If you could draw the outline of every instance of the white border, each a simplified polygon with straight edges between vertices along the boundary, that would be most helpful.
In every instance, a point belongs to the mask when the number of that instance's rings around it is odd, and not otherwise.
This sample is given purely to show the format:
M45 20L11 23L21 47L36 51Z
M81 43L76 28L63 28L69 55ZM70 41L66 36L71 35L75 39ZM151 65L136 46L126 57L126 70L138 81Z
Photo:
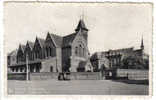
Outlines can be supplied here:
M131 99L135 100L139 99L143 100L148 99L156 99L156 93L154 89L156 88L155 84L154 84L153 85L153 97L147 96L122 96L122 98L119 94L119 96L115 96L115 98L114 97L109 95L110 96L92 95L60 95L56 95L48 96L50 95L42 96L38 96L34 95L28 96L29 95L23 96L6 96L4 92L4 85L5 87L4 80L4 50L3 52L4 46L3 39L4 35L3 24L3 4L4 0L0 2L0 35L0 61L1 67L0 74L1 79L0 83L1 89L0 94L1 92L1 99L4 100L14 100L18 99L25 100L29 99L32 100L43 99L50 100L48 99L57 100L62 100L73 99L80 100L80 99L84 100L88 99L92 100L107 99L107 100L111 99L120 99L118 100L125 99ZM153 19L154 23L153 28L153 52L154 50L153 55L153 65L152 63L153 69L153 84L154 82L155 83L156 78L155 69L155 65L156 49L155 43L156 41L155 37L156 38L155 34L154 34L156 30L156 25L154 17L156 16L156 10L155 3L156 1L152 0L117 0L119 1L113 0L76 0L78 1L72 0L50 0L50 2L68 2L150 2L154 4L153 7L153 13L154 11ZM14 1L39 1L37 2L48 1L49 3L49 0L11 0ZM6 1L12 1L10 0L5 0Z

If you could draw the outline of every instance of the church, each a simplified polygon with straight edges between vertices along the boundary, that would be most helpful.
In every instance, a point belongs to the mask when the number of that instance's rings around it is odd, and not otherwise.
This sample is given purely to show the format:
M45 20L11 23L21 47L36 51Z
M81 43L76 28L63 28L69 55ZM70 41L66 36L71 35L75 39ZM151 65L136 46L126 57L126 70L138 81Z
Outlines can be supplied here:
M83 20L84 19L80 19L74 33L70 34L66 36L61 36L54 34L48 32L46 37L45 39L38 37L36 37L35 42L27 41L26 45L19 44L19 47L15 50L8 54L7 58L8 68L8 72L13 73L22 73L27 72L26 64L28 64L29 68L29 72L87 72L91 72L93 71L93 67L90 61L88 46L88 30Z

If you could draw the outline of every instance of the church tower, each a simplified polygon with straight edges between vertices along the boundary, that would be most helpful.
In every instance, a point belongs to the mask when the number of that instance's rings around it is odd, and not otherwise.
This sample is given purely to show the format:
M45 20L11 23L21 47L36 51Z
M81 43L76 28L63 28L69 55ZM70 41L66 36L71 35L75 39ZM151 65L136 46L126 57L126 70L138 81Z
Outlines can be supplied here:
M83 20L84 19L80 19L76 29L75 30L77 34L81 29L81 31L83 35L87 42L88 40L88 29L87 29Z

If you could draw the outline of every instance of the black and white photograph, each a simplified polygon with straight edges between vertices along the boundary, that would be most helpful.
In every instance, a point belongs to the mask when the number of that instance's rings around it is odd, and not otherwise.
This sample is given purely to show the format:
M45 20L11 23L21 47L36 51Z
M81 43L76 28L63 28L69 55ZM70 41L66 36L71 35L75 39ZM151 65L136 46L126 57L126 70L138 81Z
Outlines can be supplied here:
M9 95L111 95L135 95L148 96L152 94L152 50L153 16L153 5L150 3L117 3L113 2L93 3L67 3L45 2L4 2L4 44L5 60L6 88L6 94Z

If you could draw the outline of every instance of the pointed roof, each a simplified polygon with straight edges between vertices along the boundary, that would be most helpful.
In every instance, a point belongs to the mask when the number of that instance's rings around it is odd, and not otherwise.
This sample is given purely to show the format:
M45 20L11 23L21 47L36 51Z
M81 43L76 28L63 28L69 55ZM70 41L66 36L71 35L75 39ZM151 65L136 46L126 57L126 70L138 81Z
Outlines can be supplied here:
M39 42L42 48L44 47L45 40L41 38L37 37L36 38Z
M30 47L32 51L34 44L34 43L30 41L27 41L27 43Z
M83 29L87 31L88 31L88 30L85 25L84 21L81 19L80 19L76 29L74 30L77 31L80 29Z
M18 51L16 48L15 50L14 50L9 53L8 52L8 56L16 56Z
M25 50L26 46L25 45L21 45L22 49Z
M19 47L19 49L20 47L23 52L24 52L24 51L26 47L27 46L20 44Z
M70 46L74 39L77 34L75 33L73 33L69 35L63 37L63 42L62 47L65 47Z
M61 36L53 34L50 34L51 37L54 41L56 45L56 46L61 47L62 45L63 38Z

